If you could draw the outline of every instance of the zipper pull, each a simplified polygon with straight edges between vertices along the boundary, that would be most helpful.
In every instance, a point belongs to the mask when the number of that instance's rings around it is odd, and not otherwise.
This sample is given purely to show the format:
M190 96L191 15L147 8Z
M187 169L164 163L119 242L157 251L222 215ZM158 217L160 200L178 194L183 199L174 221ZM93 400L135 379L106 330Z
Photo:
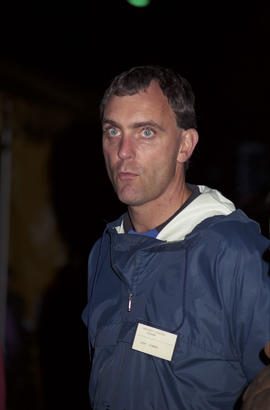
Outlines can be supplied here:
M130 293L128 299L128 312L130 312L132 308L132 301L133 293Z

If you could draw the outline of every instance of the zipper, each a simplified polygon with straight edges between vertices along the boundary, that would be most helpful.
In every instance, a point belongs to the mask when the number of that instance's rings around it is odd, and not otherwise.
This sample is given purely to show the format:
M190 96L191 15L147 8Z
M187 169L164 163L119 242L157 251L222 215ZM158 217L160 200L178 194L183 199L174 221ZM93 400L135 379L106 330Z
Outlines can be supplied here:
M128 310L127 308L128 312L131 312L132 306L132 301L133 293L130 293L128 299Z

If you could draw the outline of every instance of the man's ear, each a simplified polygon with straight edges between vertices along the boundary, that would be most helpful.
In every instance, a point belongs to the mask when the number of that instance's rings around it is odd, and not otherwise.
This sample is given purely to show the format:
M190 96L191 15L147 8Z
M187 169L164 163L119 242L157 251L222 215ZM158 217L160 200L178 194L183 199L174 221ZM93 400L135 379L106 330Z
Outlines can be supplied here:
M189 128L191 129L183 130L180 136L180 142L179 151L177 159L178 162L183 163L187 162L191 156L197 144L199 137L197 130L193 128Z

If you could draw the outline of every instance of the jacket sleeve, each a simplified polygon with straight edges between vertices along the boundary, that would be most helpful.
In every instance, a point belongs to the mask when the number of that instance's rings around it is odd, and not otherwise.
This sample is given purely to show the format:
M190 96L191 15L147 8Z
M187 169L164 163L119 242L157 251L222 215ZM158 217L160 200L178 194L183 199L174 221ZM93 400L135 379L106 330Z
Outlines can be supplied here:
M87 327L91 298L93 291L96 276L98 272L98 265L99 257L101 242L101 237L94 245L90 252L88 260L88 275L87 296L87 304L82 313L82 320Z
M239 359L248 382L250 382L255 376L264 366L262 358L262 354L264 346L270 339L270 288L269 265L269 241L257 232L250 230L243 232L236 231L228 249L225 253L227 275L223 271L223 277L226 282L226 290L227 306L229 310L230 320L233 340L237 355Z
M242 349L242 353L241 358L243 370L249 383L263 367L263 349L265 345L270 339L270 288L269 265L264 258L270 257L264 253L256 251L245 256L244 267L245 280L239 276L238 292L240 301L238 308L237 316L239 319L240 326L236 330L239 345Z

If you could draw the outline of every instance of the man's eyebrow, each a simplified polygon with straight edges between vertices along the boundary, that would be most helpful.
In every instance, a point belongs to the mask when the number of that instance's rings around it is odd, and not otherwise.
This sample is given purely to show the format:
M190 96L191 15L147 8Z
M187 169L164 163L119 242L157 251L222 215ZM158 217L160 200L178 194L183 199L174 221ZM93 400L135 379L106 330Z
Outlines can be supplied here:
M120 125L116 122L112 120L108 119L105 118L102 122L102 125L104 125L108 124L118 128L120 128Z
M132 124L131 124L129 128L133 128L148 127L153 127L159 129L160 131L164 131L164 128L159 125L159 124L154 121L150 120L152 121L146 121L136 122Z
M135 129L143 127L153 127L159 129L160 131L164 131L164 128L154 121L150 120L151 121L142 121L133 123L128 126L128 128L133 129ZM120 128L120 124L119 124L113 120L107 119L105 118L103 121L103 125L104 125L108 124L118 128Z

